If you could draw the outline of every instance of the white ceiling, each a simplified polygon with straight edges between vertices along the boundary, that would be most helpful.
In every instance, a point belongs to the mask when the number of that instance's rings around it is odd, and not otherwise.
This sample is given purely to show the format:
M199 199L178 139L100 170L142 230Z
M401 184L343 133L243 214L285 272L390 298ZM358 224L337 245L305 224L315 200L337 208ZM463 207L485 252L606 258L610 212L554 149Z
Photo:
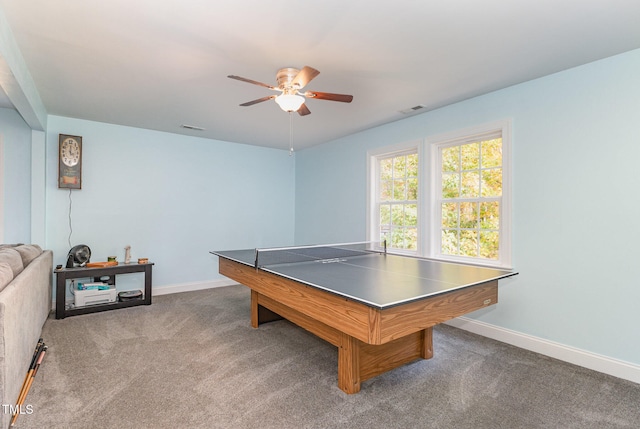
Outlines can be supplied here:
M312 115L293 115L294 146L299 149L407 117L399 111L422 104L425 111L640 47L640 0L627 0L189 0L0 0L2 8L48 113L52 114L235 142L288 149L290 117L271 100L245 108L238 104L275 93L269 89L226 78L232 74L274 85L278 68L311 66L322 72L305 89L354 95L350 104L321 100L306 100ZM182 123L202 127L204 132L181 129Z

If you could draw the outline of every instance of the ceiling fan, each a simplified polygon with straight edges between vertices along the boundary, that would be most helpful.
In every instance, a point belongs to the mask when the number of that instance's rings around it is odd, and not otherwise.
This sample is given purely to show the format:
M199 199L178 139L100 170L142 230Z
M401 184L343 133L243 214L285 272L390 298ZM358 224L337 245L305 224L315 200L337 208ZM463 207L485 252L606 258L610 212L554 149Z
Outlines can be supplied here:
M314 91L309 91L301 92L301 89L305 86L321 72L308 66L304 66L301 71L295 68L283 68L279 70L276 75L277 86L273 86L260 82L238 76L232 75L227 76L230 78L265 87L274 91L281 91L281 95L271 95L240 104L240 106L250 106L262 102L273 99L277 102L283 111L290 112L297 111L300 116L304 116L311 113L305 103L305 97L349 103L353 100L353 95L338 94Z

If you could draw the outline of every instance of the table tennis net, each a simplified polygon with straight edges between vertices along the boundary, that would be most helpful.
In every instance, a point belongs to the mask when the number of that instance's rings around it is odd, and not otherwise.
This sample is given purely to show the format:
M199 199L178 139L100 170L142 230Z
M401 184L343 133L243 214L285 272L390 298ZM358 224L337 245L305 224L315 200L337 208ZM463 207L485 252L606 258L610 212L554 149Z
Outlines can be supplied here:
M255 268L272 265L316 261L329 261L370 254L375 253L386 253L386 246L385 242L360 242L356 243L349 243L328 245L275 248L256 249L255 260Z

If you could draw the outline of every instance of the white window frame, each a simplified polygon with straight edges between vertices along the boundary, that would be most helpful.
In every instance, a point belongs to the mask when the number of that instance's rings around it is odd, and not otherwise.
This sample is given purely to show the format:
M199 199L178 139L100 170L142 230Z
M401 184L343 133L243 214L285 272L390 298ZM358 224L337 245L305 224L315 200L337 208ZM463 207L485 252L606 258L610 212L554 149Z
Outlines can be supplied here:
M504 268L512 268L511 252L512 200L511 194L512 184L511 158L512 136L512 119L505 119L452 132L429 137L424 140L414 140L380 148L367 152L367 209L366 220L368 241L378 241L380 236L380 221L378 208L379 182L378 160L401 155L417 151L419 160L418 183L418 242L416 251L393 249L388 252L449 261ZM502 195L500 199L500 227L499 256L497 260L450 255L440 253L442 216L440 203L441 195L441 169L439 153L440 148L472 141L498 135L502 137Z
M381 148L367 152L367 217L366 221L367 227L367 240L375 242L380 241L380 216L378 208L379 184L380 171L379 170L379 160L408 154L417 153L420 161L422 152L423 144L422 140L413 140ZM421 255L423 222L420 213L424 213L424 207L422 204L423 171L421 163L420 162L418 174L418 198L417 202L418 218L417 232L418 237L416 250L402 249L392 249L393 253L405 254L415 256Z
M426 142L430 153L430 179L431 197L429 201L429 224L428 228L430 232L429 255L424 255L435 259L492 266L504 268L511 268L511 215L512 211L511 194L512 179L511 166L511 120L507 119L428 138ZM502 196L499 198L500 202L499 255L497 260L443 254L440 252L442 236L442 213L441 209L442 175L441 159L439 154L440 149L497 137L502 137Z

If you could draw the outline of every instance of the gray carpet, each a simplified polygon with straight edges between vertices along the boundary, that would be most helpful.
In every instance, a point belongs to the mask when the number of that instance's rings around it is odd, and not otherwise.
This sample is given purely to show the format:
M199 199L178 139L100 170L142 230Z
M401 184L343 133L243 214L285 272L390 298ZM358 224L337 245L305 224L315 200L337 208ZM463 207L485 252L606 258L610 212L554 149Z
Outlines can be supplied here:
M337 388L337 349L285 320L250 328L249 289L239 285L222 288L155 297L153 305L46 321L43 336L50 349L25 403L33 405L33 414L20 416L15 428L278 428L509 428L638 428L640 423L640 385L564 363L444 325L434 329L434 359L417 361L363 383L360 394L347 395Z

